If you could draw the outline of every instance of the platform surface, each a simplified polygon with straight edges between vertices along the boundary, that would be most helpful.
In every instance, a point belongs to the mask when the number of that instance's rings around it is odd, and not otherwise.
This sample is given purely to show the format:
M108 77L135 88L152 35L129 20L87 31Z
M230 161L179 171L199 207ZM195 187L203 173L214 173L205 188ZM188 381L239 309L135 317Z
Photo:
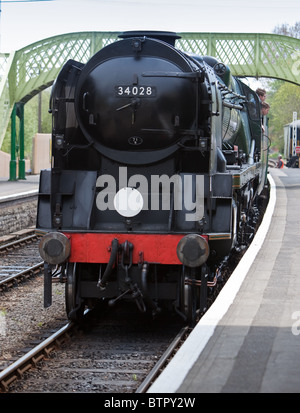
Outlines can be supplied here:
M31 195L38 194L39 182L39 175L26 175L26 179L24 180L9 181L7 178L0 178L0 202L2 202L17 198L18 197Z
M165 370L151 387L148 393L254 393L267 392L271 393L300 392L300 169L285 168L281 170L271 168L270 173L270 181L272 185L271 216L265 218L258 235L245 255L240 269L234 272L233 276L222 289L218 303L210 308Z

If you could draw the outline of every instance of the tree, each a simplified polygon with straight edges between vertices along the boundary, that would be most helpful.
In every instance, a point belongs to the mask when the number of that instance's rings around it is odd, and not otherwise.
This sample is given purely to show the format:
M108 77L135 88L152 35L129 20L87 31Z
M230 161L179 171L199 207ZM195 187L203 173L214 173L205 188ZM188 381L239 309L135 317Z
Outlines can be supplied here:
M300 38L300 22L296 22L294 26L291 26L286 23L279 25L275 26L273 33L278 34L289 36L297 38Z
M300 86L286 82L275 80L270 85L270 89L268 92L267 97L268 103L272 106L269 113L270 121L270 134L272 142L272 148L282 153L284 148L283 131L284 125L292 122L293 112L297 112L300 117ZM286 24L279 25L274 28L273 33L285 35L297 38L300 38L300 22L296 22L294 26L290 26Z
M283 131L284 125L292 122L293 112L297 112L300 116L300 87L287 82L281 82L282 84L269 100L271 105L270 116L270 130L272 138L272 146L276 148L278 152L283 152L284 143L283 138Z

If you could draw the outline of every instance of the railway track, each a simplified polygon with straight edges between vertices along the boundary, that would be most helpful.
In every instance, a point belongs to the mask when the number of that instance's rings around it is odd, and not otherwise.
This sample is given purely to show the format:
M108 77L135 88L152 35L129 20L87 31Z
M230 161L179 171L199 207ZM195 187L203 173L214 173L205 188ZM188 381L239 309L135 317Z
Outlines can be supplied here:
M6 290L10 287L12 287L29 278L37 275L41 273L43 269L43 263L41 260L38 249L39 237L31 231L29 231L29 235L24 236L8 243L0 245L0 291Z
M190 330L177 320L167 322L164 318L145 324L144 316L137 314L135 308L129 308L123 305L105 314L104 319L99 318L99 308L94 315L91 312L85 316L87 320L83 330L78 330L78 326L70 322L35 347L0 373L1 392L66 392L135 393L144 393L155 379L181 342ZM27 380L16 380L23 377ZM45 363L38 363L46 359Z

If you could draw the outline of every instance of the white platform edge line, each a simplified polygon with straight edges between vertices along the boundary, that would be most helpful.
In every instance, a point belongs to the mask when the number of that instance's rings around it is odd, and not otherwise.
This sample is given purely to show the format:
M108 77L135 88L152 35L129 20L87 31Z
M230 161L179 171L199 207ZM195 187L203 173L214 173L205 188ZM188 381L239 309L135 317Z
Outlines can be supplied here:
M28 196L36 194L38 194L38 190L36 189L37 190L32 190L25 192L12 194L10 195L0 197L0 201L8 201L9 199L13 199L15 198Z
M147 393L175 393L180 386L207 344L219 322L227 312L234 300L252 264L264 241L270 225L275 207L276 201L276 186L272 177L269 173L268 178L270 186L270 199L262 222L250 246L227 282L219 294L218 299L209 309L201 319L177 353L175 357L169 363L166 368L148 390Z

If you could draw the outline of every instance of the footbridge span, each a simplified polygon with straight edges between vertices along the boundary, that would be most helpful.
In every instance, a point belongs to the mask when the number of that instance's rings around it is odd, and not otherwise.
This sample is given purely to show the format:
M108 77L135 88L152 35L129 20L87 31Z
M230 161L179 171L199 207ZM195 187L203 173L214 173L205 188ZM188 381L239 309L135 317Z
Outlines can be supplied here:
M67 60L72 59L85 63L100 49L118 39L119 32L79 32L56 36L41 40L9 54L0 54L0 149L2 144L9 120L12 119L12 137L11 180L16 179L16 157L14 145L15 136L15 119L17 115L20 119L19 142L20 146L19 161L19 179L25 179L25 167L23 141L24 143L24 104L35 95L53 83L61 68ZM184 51L204 55L213 56L229 66L233 75L241 77L264 77L280 79L300 85L300 39L274 34L224 33L178 33L182 38L177 40L176 47Z

